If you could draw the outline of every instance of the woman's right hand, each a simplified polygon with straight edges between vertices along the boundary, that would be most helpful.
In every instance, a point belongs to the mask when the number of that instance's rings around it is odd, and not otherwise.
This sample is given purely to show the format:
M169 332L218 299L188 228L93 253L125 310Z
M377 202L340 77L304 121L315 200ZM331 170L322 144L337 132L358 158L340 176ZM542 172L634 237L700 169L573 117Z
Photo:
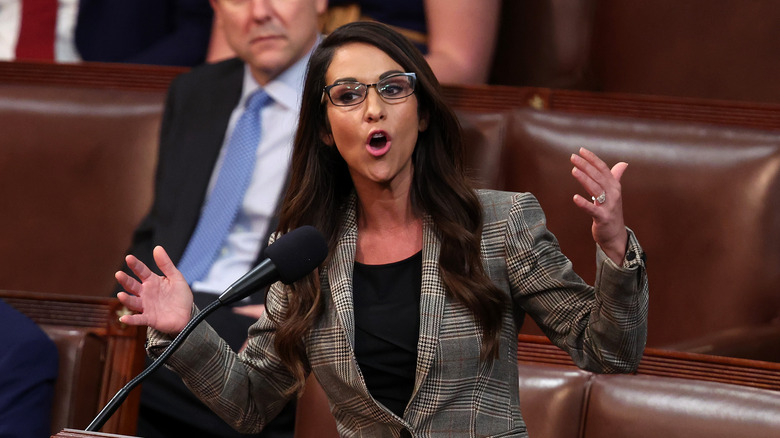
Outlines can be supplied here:
M120 322L130 325L145 325L162 332L174 335L178 334L186 325L190 321L193 301L193 295L185 279L162 247L158 246L153 249L154 260L164 276L157 275L153 272L142 262L132 255L126 256L126 263L139 280L134 278L122 271L116 272L115 277L125 292L119 292L117 296L121 303L134 313L120 317Z

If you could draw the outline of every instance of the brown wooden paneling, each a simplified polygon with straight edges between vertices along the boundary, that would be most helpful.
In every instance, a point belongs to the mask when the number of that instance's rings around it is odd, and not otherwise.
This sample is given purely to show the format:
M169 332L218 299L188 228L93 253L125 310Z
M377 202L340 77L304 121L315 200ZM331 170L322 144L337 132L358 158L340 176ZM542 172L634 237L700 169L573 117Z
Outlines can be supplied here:
M188 68L129 64L95 63L76 63L72 64L37 62L0 62L0 83L44 84L96 88L109 88L142 91L162 91L167 90L171 80Z

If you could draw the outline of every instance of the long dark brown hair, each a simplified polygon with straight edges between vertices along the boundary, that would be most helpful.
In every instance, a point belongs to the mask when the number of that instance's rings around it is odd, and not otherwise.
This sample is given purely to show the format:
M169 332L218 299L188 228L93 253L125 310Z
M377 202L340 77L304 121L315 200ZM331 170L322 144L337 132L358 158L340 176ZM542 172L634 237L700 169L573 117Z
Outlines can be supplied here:
M369 22L355 22L338 28L323 41L310 58L303 94L299 123L293 147L290 182L280 213L279 231L284 232L305 225L312 225L322 232L328 242L330 254L336 248L342 223L342 211L354 188L347 166L335 147L328 146L322 139L329 131L326 113L327 98L323 99L326 73L336 49L348 43L366 43L383 51L406 71L417 73L415 93L418 103L418 115L429 119L427 130L420 132L412 158L414 168L411 192L412 204L416 210L430 215L441 241L440 274L449 294L472 311L483 333L481 356L483 360L493 359L498 353L502 311L507 298L490 280L484 270L480 254L482 211L478 197L465 175L461 131L456 116L443 99L439 83L421 53L403 36L383 24ZM302 388L305 375L304 338L324 309L318 277L314 273L292 285L286 312L278 318L269 313L277 325L275 348Z

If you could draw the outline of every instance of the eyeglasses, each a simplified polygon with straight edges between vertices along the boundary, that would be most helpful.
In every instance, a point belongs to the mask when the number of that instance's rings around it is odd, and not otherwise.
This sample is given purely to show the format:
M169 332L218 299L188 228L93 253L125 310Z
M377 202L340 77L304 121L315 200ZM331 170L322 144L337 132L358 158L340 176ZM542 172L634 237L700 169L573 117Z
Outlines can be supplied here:
M400 99L407 97L414 93L416 81L416 73L398 73L385 77L376 83L370 84L366 84L356 81L340 81L325 87L323 91L327 94L331 102L336 106L353 106L361 103L366 99L369 88L374 87L381 98L386 101Z

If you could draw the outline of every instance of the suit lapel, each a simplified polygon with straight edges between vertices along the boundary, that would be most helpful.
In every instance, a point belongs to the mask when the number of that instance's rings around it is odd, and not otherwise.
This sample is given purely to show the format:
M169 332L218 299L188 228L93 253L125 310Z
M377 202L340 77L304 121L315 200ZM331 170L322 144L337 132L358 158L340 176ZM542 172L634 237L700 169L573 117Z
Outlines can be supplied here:
M356 198L353 194L347 207L343 228L328 269L328 280L336 312L345 332L345 336L349 345L354 353L354 320L353 297L353 286L352 281L357 239L356 206Z
M420 300L420 329L418 342L417 367L414 390L412 396L413 400L425 380L433 364L439 340L439 334L442 317L444 312L446 297L446 290L442 282L439 269L440 242L431 218L426 215L423 222L422 284Z
M439 274L439 263L440 243L431 218L426 215L423 226L422 283L420 302L420 330L418 343L417 369L413 399L428 375L434 361L439 341L439 332L446 302L445 288ZM340 239L334 252L326 274L337 317L343 328L350 355L354 355L354 331L353 287L352 280L357 238L356 209L356 198L353 196L348 205Z

